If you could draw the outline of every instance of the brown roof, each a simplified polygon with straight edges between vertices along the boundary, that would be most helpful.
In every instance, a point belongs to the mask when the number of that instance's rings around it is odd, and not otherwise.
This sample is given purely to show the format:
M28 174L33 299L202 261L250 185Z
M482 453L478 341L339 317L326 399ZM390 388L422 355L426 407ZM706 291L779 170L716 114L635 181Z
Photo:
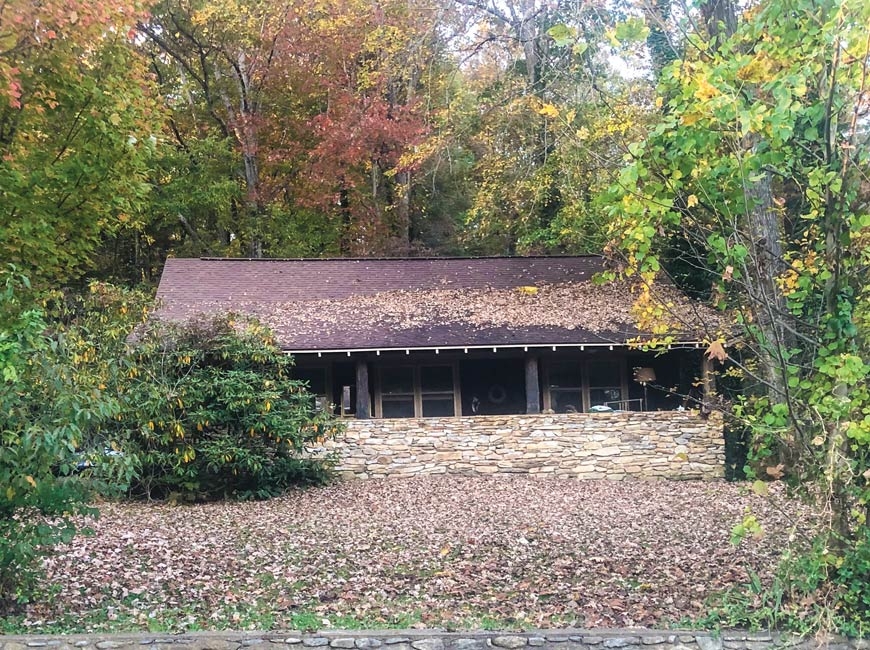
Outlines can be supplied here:
M198 314L238 312L255 316L274 329L279 345L288 351L307 351L450 347L485 347L511 345L622 344L641 335L631 311L635 297L626 283L592 284L592 276L603 268L602 258L595 256L567 257L255 260L229 259L168 259L158 289L159 317L180 321ZM670 284L659 283L655 295L666 306L682 341L703 340L705 323L719 324L718 315L684 296Z

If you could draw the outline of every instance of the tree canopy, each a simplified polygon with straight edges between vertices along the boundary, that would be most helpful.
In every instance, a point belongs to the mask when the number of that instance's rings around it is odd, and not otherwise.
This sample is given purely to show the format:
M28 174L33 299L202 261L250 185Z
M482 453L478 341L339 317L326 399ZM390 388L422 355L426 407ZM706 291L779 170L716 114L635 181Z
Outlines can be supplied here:
M91 304L88 334L71 336L55 306L98 279L151 288L167 256L305 257L605 253L613 276L627 276L638 284L638 313L654 326L659 313L649 297L664 271L684 290L732 315L737 329L712 332L707 349L725 379L718 407L750 438L749 474L758 479L784 479L826 500L827 530L795 567L816 578L777 598L783 621L817 620L806 612L827 606L842 630L866 634L870 613L870 539L866 520L870 503L870 348L868 123L870 5L858 0L701 0L697 3L645 0L583 3L533 0L305 0L178 0L103 2L12 0L0 5L0 259L12 265L0 317L0 369L3 373L4 448L9 508L26 508L37 485L53 491L77 444L81 417L103 422L117 416L118 402L103 392L113 380L147 398L153 385L121 382L122 369L102 359L93 367L83 350L103 333L118 343L132 324ZM171 468L177 442L172 431L154 425L165 438L143 442ZM85 496L57 492L44 514L77 511ZM211 366L198 366L189 389L208 402ZM239 374L234 387L261 395L272 388ZM63 393L62 384L82 363L90 369L70 382L78 394ZM66 409L77 412L66 428L55 425ZM169 423L157 404L147 421ZM265 457L279 453L275 440L263 441ZM184 426L196 426L200 412L189 411ZM175 358L175 371L184 376L190 365ZM245 488L260 488L256 467ZM304 406L289 384L287 402Z

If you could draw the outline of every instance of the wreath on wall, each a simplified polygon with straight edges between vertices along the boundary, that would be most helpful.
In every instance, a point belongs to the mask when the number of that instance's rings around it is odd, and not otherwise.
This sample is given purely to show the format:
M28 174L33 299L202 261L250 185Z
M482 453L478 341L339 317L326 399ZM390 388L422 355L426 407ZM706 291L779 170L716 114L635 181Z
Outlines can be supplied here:
M490 386L487 395L488 401L493 404L501 404L507 399L507 392L503 386L499 384L494 384Z

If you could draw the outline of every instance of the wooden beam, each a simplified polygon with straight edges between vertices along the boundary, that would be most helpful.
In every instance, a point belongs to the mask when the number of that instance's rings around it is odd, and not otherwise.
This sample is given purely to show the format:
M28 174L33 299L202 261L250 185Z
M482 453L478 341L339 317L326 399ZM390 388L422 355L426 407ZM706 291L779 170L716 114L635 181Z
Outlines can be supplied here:
M525 359L525 378L526 400L526 414L537 414L541 412L539 378L539 369L538 358L535 356L527 356Z
M713 360L705 354L702 354L702 374L703 396L703 403L708 406L712 401L716 390L715 381L715 376L713 370Z
M368 373L368 365L366 360L362 359L356 361L356 419L367 419L371 418L370 409L369 378Z

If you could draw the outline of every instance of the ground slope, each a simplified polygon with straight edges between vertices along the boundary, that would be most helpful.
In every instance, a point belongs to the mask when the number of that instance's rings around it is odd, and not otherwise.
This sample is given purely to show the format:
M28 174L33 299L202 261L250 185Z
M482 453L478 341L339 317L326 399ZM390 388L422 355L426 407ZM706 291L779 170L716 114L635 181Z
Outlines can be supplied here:
M744 485L723 483L578 481L516 477L474 478L443 476L408 479L360 481L296 492L268 502L179 506L160 504L104 504L92 537L80 537L47 561L46 599L30 605L20 622L36 630L167 629L414 625L458 627L496 626L603 626L664 625L704 614L707 595L726 586L746 581L750 571L768 577L788 539L809 530L811 518L804 508L775 489L772 498L757 497ZM748 508L758 518L766 534L731 545L731 528L743 519Z

